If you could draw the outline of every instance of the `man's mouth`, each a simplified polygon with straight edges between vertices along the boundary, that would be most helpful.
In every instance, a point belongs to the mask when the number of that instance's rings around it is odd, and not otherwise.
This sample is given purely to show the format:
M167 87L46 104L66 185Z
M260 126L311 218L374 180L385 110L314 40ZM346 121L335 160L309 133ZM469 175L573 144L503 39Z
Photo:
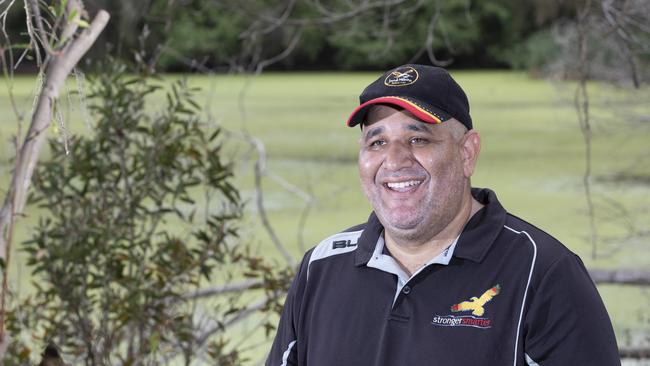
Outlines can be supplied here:
M384 184L388 189L393 191L400 192L407 192L413 190L422 183L422 180L408 180L410 181L396 182L388 182Z

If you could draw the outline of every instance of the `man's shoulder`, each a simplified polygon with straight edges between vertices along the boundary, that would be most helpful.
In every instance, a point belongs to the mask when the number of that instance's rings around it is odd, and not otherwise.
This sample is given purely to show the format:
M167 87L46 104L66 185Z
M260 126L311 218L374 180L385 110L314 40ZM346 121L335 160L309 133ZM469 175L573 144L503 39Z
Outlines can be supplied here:
M568 257L576 257L576 254L572 252L569 248L553 236L545 231L523 219L511 214L508 214L503 228L508 232L521 236L525 241L529 243L535 256L536 267L543 272L556 263Z
M332 235L324 239L307 253L309 265L311 263L354 251L358 245L358 240L362 233L366 225L365 223L356 225L338 233Z

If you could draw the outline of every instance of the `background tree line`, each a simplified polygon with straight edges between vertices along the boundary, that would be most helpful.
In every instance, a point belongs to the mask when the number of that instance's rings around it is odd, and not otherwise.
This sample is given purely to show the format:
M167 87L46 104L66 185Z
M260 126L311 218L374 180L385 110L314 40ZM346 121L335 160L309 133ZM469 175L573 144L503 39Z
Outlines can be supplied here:
M90 54L92 58L102 58L111 53L125 59L131 59L133 50L146 47L158 71L219 70L253 70L260 65L277 70L358 70L381 69L406 62L432 62L457 68L510 68L546 71L556 65L567 49L566 37L570 36L577 22L579 9L588 7L597 9L609 6L613 11L609 20L601 14L599 21L608 27L606 34L625 37L616 41L636 50L626 51L617 46L608 45L608 37L594 37L592 49L601 51L600 61L610 66L629 64L630 52L635 53L636 63L647 64L649 4L642 0L610 1L565 0L485 1L459 0L359 0L253 0L231 1L203 0L88 0L85 5L89 13L105 8L113 17ZM7 33L16 44L27 43L27 36L22 29L25 17L24 7L13 7L7 16Z

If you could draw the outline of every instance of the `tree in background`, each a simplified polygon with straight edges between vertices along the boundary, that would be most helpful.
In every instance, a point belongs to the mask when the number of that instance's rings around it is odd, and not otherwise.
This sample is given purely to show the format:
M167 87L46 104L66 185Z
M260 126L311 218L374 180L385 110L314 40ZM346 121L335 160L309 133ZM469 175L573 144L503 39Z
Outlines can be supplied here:
M12 240L16 221L23 213L33 170L38 160L40 150L45 138L45 132L56 117L55 108L59 93L65 80L82 57L92 45L107 23L110 15L100 9L89 24L88 16L80 0L66 0L48 4L33 0L25 0L23 4L25 16L27 43L18 46L12 43L7 31L7 18L16 1L0 2L0 33L2 40L0 47L0 61L7 84L9 100L18 123L18 133L14 140L15 154L13 161L12 177L4 196L4 201L0 210L0 267L2 271L2 282L0 298L0 359L4 358L5 350L11 341L5 331L6 306L9 293L8 278ZM19 110L13 97L13 72L20 62L28 56L33 58L39 71L37 91L26 134L22 137L22 129L25 116Z
M611 126L614 121L621 123L622 127L631 131L643 127L648 115L628 107L637 103L642 104L647 99L641 91L631 92L650 80L650 3L642 0L615 1L611 0L578 0L552 4L539 3L538 8L546 10L540 14L540 19L562 17L550 24L548 33L552 38L555 48L552 53L554 57L543 64L540 71L551 79L572 79L578 81L573 101L584 143L585 153L585 167L582 181L585 195L586 209L590 225L591 258L607 257L623 249L626 245L650 238L646 225L636 223L634 210L606 194L598 193L598 183L612 182L624 185L650 181L650 177L644 171L650 164L649 155L629 157L634 163L619 167L608 176L595 176L592 154L594 139L598 137L598 124L605 122ZM616 224L622 227L623 235L607 238L600 237L598 226ZM620 89L612 88L606 90L600 85L600 97L594 97L594 86L589 87L589 83L595 80L603 81Z
M96 9L107 9L114 18L92 52L93 57L111 54L126 59L133 57L133 50L141 48L141 34L146 33L150 65L166 71L186 71L189 67L199 71L217 70L254 71L261 64L264 68L272 66L278 69L380 69L409 61L449 63L453 58L455 67L507 67L523 57L512 51L539 28L539 24L529 20L534 17L535 5L533 1L498 0L489 2L465 0L429 1L412 0L334 1L292 0L269 1L259 0L229 1L207 0L150 0L137 2L126 0L86 0L86 7L92 12ZM16 40L20 38L23 15L20 7L16 7L8 14L9 32Z
M242 312L278 311L278 295L284 291L292 272L290 268L275 269L246 249L236 234L242 205L237 190L231 183L232 169L221 157L220 130L201 121L199 108L192 98L194 91L181 82L174 83L166 94L167 103L161 111L148 112L145 100L160 88L145 76L127 76L129 70L112 60L92 79L91 115L97 120L90 137L73 136L65 144L59 139L50 139L51 159L39 165L33 179L33 201L45 211L31 240L23 244L33 271L35 294L10 313L9 329L14 339L30 339L38 344L55 343L61 347L63 356L74 364L111 365L167 364L173 360L184 364L209 363L232 365L242 363L237 348L220 336L242 316ZM195 291L215 280L223 284L237 278L249 280L243 290L258 289L268 295L254 310L234 291L206 307ZM5 364L29 364L32 345L14 341Z

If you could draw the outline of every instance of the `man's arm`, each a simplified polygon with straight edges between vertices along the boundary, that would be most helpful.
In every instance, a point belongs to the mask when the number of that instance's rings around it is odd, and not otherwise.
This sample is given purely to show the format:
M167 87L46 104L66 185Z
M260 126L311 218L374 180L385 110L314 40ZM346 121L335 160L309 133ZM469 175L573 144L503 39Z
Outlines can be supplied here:
M298 365L298 357L297 359L299 336L297 328L299 317L299 313L307 278L307 269L311 251L309 251L304 257L298 272L293 281L287 295L275 338L270 352L265 364L267 366L279 366Z
M583 365L617 366L621 364L614 333L608 314L593 282L579 257L572 253L568 253L553 264L544 275L540 283L531 293L531 303L524 322L524 343L525 357L528 365L550 366Z

